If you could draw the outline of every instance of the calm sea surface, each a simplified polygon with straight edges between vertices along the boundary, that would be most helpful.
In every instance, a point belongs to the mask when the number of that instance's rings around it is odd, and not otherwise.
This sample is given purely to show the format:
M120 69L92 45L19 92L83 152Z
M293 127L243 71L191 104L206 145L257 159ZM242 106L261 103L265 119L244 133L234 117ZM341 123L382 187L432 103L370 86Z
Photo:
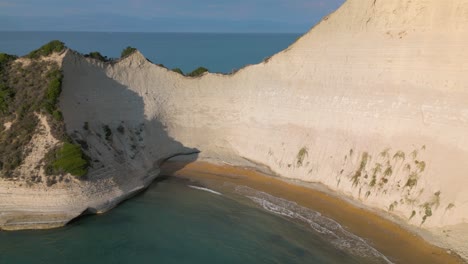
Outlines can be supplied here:
M337 223L317 213L287 201L244 187L236 188L237 192L229 195L191 187L192 183L178 179L171 178L153 184L146 192L122 204L107 214L82 218L63 228L41 231L0 232L0 264L23 264L40 263L49 264L82 263L92 264L121 263L328 263L386 263L386 258L360 238L346 231ZM248 64L257 63L290 45L300 35L294 34L231 34L123 33L3 32L0 39L0 52L23 55L53 39L60 39L71 48L83 53L98 51L110 57L118 57L122 48L130 45L138 48L149 59L155 63L161 63L171 68L178 67L186 72L202 65L214 72L228 72Z
M249 64L255 64L284 49L294 42L301 34L226 34L204 33L129 33L75 32L0 32L0 52L18 55L24 55L50 41L57 39L62 41L69 47L82 53L88 53L92 51L97 51L106 56L114 58L120 57L121 50L128 46L136 47L151 61L158 64L163 64L169 68L179 67L186 73L200 66L204 66L212 72L219 72L228 73Z

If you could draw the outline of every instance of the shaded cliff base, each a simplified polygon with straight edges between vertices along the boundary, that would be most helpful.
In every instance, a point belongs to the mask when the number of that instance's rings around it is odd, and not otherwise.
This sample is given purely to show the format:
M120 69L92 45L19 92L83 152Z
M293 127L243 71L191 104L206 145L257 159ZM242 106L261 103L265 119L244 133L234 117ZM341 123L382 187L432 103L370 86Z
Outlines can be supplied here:
M465 263L462 257L450 250L446 250L430 244L423 239L416 229L389 219L378 212L363 208L349 200L338 196L320 185L310 184L305 185L299 182L286 180L278 177L273 177L250 168L235 167L224 164L216 164L204 162L180 163L180 158L166 163L162 166L162 175L179 177L191 180L198 184L226 194L235 192L237 187L244 186L266 193L275 197L285 199L298 205L315 211L338 222L348 231L362 238L369 244L395 263ZM457 252L464 248L458 248Z

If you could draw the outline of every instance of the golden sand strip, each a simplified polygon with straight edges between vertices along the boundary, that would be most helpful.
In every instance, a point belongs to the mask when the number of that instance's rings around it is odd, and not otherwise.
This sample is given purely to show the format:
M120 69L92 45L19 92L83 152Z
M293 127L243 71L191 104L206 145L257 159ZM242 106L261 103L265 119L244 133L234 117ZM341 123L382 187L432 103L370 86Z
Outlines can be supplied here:
M331 194L289 182L277 177L272 177L247 168L242 168L225 165L216 165L204 162L196 162L184 165L176 162L170 162L163 165L163 175L171 175L196 181L215 190L221 190L226 183L250 187L287 200L295 202L300 205L316 211L327 217L331 218L339 223L347 230L370 242L370 244L392 261L398 263L439 263L443 264L458 263L465 263L460 257L446 252L445 250L430 244L417 235L397 224L380 216L376 213L356 206L338 197Z

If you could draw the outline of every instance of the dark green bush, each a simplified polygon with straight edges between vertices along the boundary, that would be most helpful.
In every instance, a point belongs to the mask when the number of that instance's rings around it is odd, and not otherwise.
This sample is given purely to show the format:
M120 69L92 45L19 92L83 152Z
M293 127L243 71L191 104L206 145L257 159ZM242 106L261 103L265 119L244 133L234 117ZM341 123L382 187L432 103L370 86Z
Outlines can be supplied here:
M49 174L60 174L69 173L74 176L79 177L86 175L88 171L88 166L89 164L86 157L82 151L81 146L73 144L66 142L63 146L57 149L52 150L48 155L49 161L46 171Z
M122 49L121 55L121 58L127 57L128 56L135 52L137 49L130 46L126 47L123 51Z
M105 56L101 55L99 52L95 51L96 52L91 52L88 54L84 55L85 57L89 57L95 59L105 62L109 61L109 59Z
M0 71L11 61L15 60L17 57L18 56L11 55L4 53L0 53Z
M179 68L176 68L172 69L172 71L178 73L182 75L184 75L183 71Z
M105 139L109 141L110 139L111 141L112 136L112 132L109 126L108 125L104 125L103 128L105 135Z
M52 114L52 115L56 121L63 121L63 116L62 112L58 110L54 110Z
M117 129L118 132L122 134L126 133L125 132L125 129L123 125L119 125Z
M7 84L1 83L0 84L0 112L4 114L6 114L8 111L8 105L13 99L14 95L14 91L10 88L5 85Z
M198 68L191 72L192 73L187 74L187 76L194 77L200 76L201 75L206 72L208 72L208 69L203 67L198 67Z
M54 40L44 45L38 49L33 51L29 53L27 57L31 58L32 59L36 59L42 56L48 56L53 53L55 52L59 52L63 51L66 47L63 42L62 42L58 40Z
M53 71L48 74L52 79L49 83L46 93L46 97L44 100L43 104L44 108L49 114L53 114L56 110L59 97L61 93L62 76L61 72L57 70L58 71Z

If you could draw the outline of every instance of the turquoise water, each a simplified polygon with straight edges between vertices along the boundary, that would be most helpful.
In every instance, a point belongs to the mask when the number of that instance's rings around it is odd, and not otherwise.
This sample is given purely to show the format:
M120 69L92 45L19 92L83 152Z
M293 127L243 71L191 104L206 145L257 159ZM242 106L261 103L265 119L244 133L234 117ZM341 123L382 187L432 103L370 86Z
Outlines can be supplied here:
M339 249L308 227L291 221L255 206L239 202L229 197L191 188L185 180L169 179L154 184L144 193L124 203L107 214L82 218L68 226L60 229L40 231L0 232L0 263L13 263L17 264L42 263L46 264L61 263L238 263L367 263L364 259Z
M63 41L69 47L79 52L86 53L97 50L106 56L115 58L120 56L122 49L130 45L137 48L151 61L158 64L163 64L169 68L179 67L186 73L200 66L204 66L213 72L228 73L249 64L255 64L276 53L286 48L298 38L300 34L232 34L198 33L108 33L86 32L0 32L0 52L19 55L24 55L50 41L56 39Z

